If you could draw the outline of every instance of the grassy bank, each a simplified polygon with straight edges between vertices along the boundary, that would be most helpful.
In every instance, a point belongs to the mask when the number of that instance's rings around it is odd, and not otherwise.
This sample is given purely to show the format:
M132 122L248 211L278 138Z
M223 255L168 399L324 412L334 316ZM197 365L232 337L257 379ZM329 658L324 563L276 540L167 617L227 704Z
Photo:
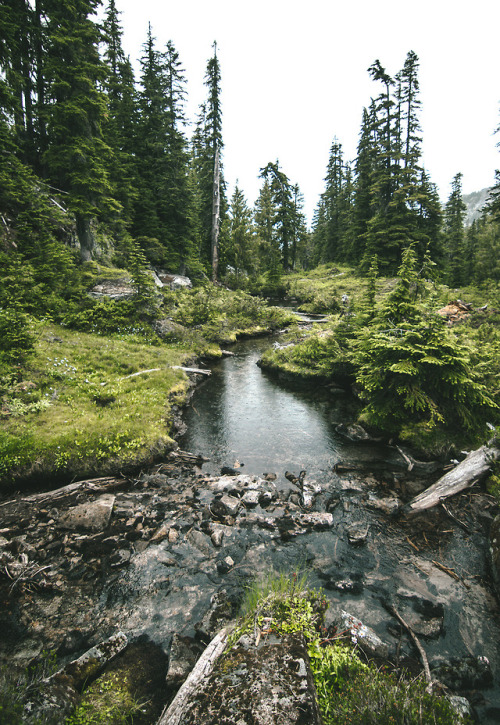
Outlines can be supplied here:
M262 358L262 367L282 378L319 382L336 381L357 391L360 399L360 422L389 437L396 437L424 453L435 456L479 445L491 436L491 425L499 424L500 356L500 296L497 287L452 290L422 278L410 259L397 278L371 277L360 278L353 270L325 265L307 274L287 276L286 281L289 294L296 298L304 310L328 313L328 322L305 333L290 335L281 346L266 351ZM457 298L470 303L470 311L465 311L461 319L448 322L436 312Z
M152 345L131 336L104 336L72 331L56 325L39 323L39 335L34 354L23 371L22 381L16 383L12 378L4 382L0 447L0 475L3 482L51 477L66 479L76 476L103 475L135 466L168 449L173 443L169 435L172 418L171 407L174 402L182 400L187 388L187 381L183 371L172 369L172 365L182 365L188 354L173 345Z
M134 301L115 302L107 299L90 302L61 320L62 324L30 318L30 334L33 345L18 365L11 359L0 376L0 486L4 490L29 484L65 482L73 478L125 473L152 462L172 447L173 406L182 405L189 387L187 375L173 366L186 365L197 357L220 357L220 344L228 344L239 336L263 333L290 322L290 316L243 293L235 293L210 286L188 291L162 293L147 313L134 307Z

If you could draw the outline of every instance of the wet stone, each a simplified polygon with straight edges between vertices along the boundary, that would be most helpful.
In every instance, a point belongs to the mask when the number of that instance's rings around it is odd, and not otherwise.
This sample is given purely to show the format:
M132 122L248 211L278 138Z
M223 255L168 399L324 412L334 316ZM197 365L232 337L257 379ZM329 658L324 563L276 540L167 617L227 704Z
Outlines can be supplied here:
M115 499L115 496L111 494L104 494L95 500L84 503L71 508L71 509L60 517L59 524L61 527L71 530L78 530L103 531L109 524Z
M432 673L435 678L454 691L486 688L491 686L493 682L493 676L489 659L483 656L477 657L469 657L453 659L433 669Z
M212 533L211 536L211 540L214 546L219 548L222 544L223 539L224 535L224 531L220 528L216 528Z
M367 525L360 523L356 523L348 526L347 532L348 540L351 545L358 546L365 544L368 536L369 527Z
M184 682L196 663L203 650L203 646L193 638L180 635L176 633L173 636L169 656L169 663L167 672L166 683L168 689L178 689Z
M494 520L491 526L490 533L490 557L493 579L498 597L500 598L500 514Z
M232 496L224 494L219 498L214 500L211 505L212 512L217 516L235 516L240 508L240 500Z
M202 553L208 556L213 553L213 547L210 539L208 536L197 530L193 530L187 535L186 539Z

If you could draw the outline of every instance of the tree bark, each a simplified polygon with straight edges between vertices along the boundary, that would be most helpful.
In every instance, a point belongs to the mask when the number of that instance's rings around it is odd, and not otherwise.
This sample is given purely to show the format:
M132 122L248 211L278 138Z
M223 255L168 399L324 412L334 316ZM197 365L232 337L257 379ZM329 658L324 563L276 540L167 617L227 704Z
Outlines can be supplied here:
M218 254L220 215L220 175L219 152L219 148L217 144L215 153L214 168L213 193L212 206L212 233L211 238L212 242L211 246L212 256L212 281L217 283L218 275Z
M486 445L468 454L468 455L460 464L443 476L434 484L413 499L407 506L408 512L412 514L421 512L438 504L443 500L471 486L490 470L492 462L500 458L500 449Z
M76 228L79 244L80 242L80 253L82 261L86 262L91 260L94 247L94 236L91 227L91 218L85 214L77 213L75 214L76 224Z

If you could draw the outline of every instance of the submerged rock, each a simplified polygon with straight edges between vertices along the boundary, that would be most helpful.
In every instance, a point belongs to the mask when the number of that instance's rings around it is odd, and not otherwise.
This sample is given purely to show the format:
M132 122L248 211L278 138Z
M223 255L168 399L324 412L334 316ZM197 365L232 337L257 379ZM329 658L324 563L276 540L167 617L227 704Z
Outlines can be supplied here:
M494 520L491 526L490 535L490 554L493 580L496 588L497 595L500 599L500 514Z

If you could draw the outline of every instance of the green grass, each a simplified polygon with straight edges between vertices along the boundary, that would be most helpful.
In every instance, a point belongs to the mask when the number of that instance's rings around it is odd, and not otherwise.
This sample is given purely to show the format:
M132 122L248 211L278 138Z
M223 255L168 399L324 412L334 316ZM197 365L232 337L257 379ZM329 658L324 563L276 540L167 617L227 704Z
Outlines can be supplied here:
M72 331L46 323L41 328L35 352L24 371L22 383L13 384L12 378L2 381L2 413L0 421L0 481L5 484L21 479L55 476L66 479L72 476L112 473L147 460L155 453L160 453L173 444L169 432L171 421L170 406L177 396L181 401L187 384L184 373L170 366L183 364L187 352L172 345L145 344L140 338L128 335L100 336ZM155 370L132 377L128 376L143 370Z

